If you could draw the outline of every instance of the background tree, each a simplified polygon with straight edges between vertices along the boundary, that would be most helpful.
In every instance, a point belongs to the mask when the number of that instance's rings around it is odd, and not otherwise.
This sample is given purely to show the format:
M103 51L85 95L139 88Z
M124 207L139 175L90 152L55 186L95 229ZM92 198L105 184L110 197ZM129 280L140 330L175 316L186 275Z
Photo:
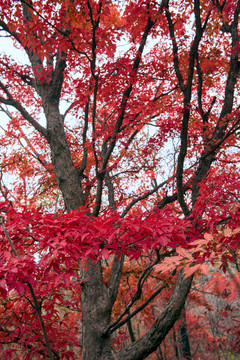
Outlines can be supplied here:
M2 226L0 289L2 295L0 336L5 346L2 351L3 358L62 358L142 360L158 348L180 315L191 286L194 271L206 272L207 263L216 264L226 270L230 261L237 265L239 222L239 106L238 102L239 80L239 35L238 24L240 1L131 1L125 2L106 0L22 1L0 1L0 28L3 37L9 37L17 50L15 58L3 52L0 59L0 96L1 108L8 120L2 128L1 147L1 162ZM150 324L134 334L134 323L142 311L148 314ZM163 291L166 301L160 312L154 311L150 317L149 307ZM24 63L18 60L19 50L28 58ZM6 174L13 174L12 186L5 181ZM232 283L236 284L239 275L237 266ZM189 350L184 356L192 357ZM125 294L128 285L131 291Z

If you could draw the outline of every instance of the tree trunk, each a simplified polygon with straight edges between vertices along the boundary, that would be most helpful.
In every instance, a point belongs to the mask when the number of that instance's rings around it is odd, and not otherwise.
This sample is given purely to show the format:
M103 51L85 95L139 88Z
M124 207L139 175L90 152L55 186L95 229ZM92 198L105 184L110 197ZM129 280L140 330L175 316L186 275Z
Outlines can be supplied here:
M45 114L47 119L47 123L48 133L47 139L50 146L51 152L52 161L57 181L59 187L62 192L65 204L68 212L71 210L76 209L80 206L83 205L84 199L83 193L81 185L81 179L79 171L75 167L72 160L70 151L66 136L64 129L62 117L59 112L58 107L54 104L49 104L49 102L45 102L44 107Z
M111 352L110 341L109 337L103 335L106 329L109 325L112 307L111 294L109 290L104 284L102 276L102 272L101 261L94 263L89 262L86 268L80 269L82 280L86 279L82 287L82 336L83 360L114 360ZM58 185L62 192L67 211L76 209L83 204L84 198L81 186L81 179L79 171L75 167L72 161L69 147L67 141L60 113L58 111L57 107L46 102L44 108L48 123L48 140L51 150L52 161Z
M104 335L106 329L109 325L112 307L109 298L108 288L103 283L101 263L99 260L97 263L89 263L87 268L82 269L82 278L86 278L86 280L83 284L82 289L82 330L83 328L82 336L83 360L114 360L113 356L111 352L110 339L108 336Z

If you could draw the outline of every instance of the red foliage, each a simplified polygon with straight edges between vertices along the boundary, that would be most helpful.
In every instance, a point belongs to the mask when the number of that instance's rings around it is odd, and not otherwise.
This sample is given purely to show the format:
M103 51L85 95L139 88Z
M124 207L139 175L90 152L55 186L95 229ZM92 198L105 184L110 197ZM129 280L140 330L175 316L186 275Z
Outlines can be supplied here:
M90 262L102 265L104 290L108 285L114 257L120 259L125 255L118 297L113 308L112 321L126 320L127 310L138 314L131 320L139 337L150 328L170 298L179 270L184 268L186 278L196 273L195 290L201 275L205 275L206 283L200 290L217 294L224 303L220 310L221 317L231 316L231 327L220 321L216 324L235 340L239 335L238 324L239 316L234 307L240 291L239 252L240 236L239 107L238 103L239 81L239 38L238 19L240 11L239 1L166 1L136 0L123 3L109 0L21 1L0 0L0 31L12 39L15 51L25 53L24 64L14 55L0 54L0 109L5 115L0 141L1 158L0 247L0 341L3 345L0 355L4 359L45 359L52 352L56 359L76 359L82 357L79 342L81 315L81 293L88 278L81 275L79 268L88 267ZM221 334L215 338L204 315L186 311L186 317L192 336L192 346L198 346L198 332L205 340L210 359L222 341L225 345L224 352L239 351L239 341L229 341ZM125 325L112 336L112 343L117 352L130 340ZM210 310L209 303L191 291L189 303ZM170 333L176 350L175 329L184 325L182 319ZM162 283L160 301L155 292L159 290ZM203 354L196 351L195 358Z

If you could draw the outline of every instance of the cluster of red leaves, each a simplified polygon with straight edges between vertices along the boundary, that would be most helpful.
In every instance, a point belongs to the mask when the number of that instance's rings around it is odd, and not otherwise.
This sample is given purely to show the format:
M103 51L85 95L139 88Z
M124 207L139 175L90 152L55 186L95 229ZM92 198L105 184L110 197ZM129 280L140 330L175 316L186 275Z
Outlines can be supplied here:
M79 325L75 317L79 315L79 297L81 293L81 285L84 280L79 280L79 258L84 265L90 259L95 261L101 258L109 259L114 254L126 254L130 259L135 260L148 250L180 246L186 247L187 242L186 238L192 230L189 222L175 217L170 210L163 212L156 210L151 213L122 219L116 214L109 213L96 218L88 216L84 210L73 211L57 217L51 214L45 214L38 210L30 210L16 211L5 203L1 203L1 213L5 220L5 227L17 253L18 257L12 251L3 227L0 231L0 292L3 300L0 305L3 331L0 332L1 340L5 343L11 343L18 342L18 346L28 347L30 351L30 356L40 356L45 347L39 325L39 321L31 304L31 295L29 289L29 284L32 286L42 308L42 312L50 340L53 344L57 333L58 341L56 350L61 353L63 358L75 358L77 349ZM12 358L19 356L14 344ZM72 350L64 345L72 346Z
M2 237L1 246L4 265L13 271L17 266L10 266L9 261L17 262L19 267L29 270L29 282L38 267L45 270L45 276L52 269L56 270L64 266L65 270L75 267L80 257L83 261L90 258L96 260L102 257L107 258L112 254L125 254L131 258L138 259L144 250L170 246L174 248L187 245L186 236L193 235L193 230L190 223L186 220L177 218L170 210L163 212L157 209L150 213L131 216L121 219L119 215L110 212L96 218L87 215L85 210L72 211L68 214L64 214L56 217L51 214L44 214L34 209L30 210L16 211L2 202L1 207L5 213L6 227L20 257L19 261L13 257L8 243L2 229L1 233ZM28 264L22 264L25 260Z

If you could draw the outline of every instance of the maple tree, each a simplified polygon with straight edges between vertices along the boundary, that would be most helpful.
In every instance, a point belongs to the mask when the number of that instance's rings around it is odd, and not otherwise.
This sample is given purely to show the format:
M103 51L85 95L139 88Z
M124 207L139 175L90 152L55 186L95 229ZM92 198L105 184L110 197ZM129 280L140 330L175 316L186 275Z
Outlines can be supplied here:
M239 85L239 23L240 1L208 0L161 0L137 0L124 2L111 0L48 0L42 1L20 0L0 0L0 35L13 44L15 51L12 56L5 48L0 57L0 108L5 117L1 135L1 181L0 326L1 358L6 359L63 359L106 360L117 359L134 360L147 358L157 350L180 316L184 316L184 304L191 289L194 273L208 275L208 267L220 267L224 273L216 272L206 286L216 292L223 287L230 302L239 296L239 182L239 145L240 113L238 101ZM189 360L192 356L184 343L182 355ZM180 333L187 335L186 323L182 320ZM235 337L239 332L237 325L231 329Z

